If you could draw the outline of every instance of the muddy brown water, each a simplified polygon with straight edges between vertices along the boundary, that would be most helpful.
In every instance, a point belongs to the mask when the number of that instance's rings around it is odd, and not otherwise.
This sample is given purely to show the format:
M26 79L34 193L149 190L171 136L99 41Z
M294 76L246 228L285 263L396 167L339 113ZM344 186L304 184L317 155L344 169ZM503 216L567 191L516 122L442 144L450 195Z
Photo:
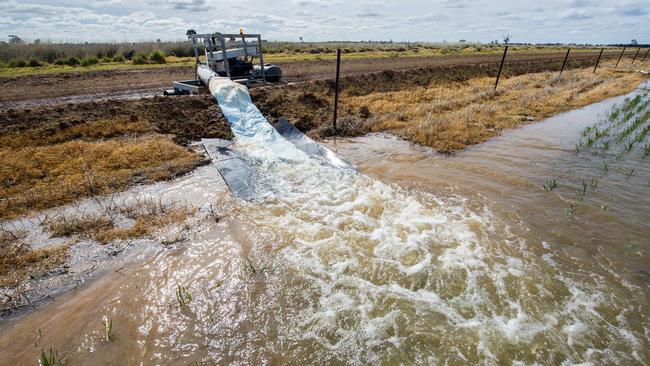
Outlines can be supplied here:
M647 364L650 359L650 242L650 163L635 152L612 164L605 175L602 166L610 158L574 150L581 131L623 98L608 100L515 130L450 157L391 137L376 135L327 142L342 156L357 165L362 173L356 177L309 164L296 169L274 161L272 182L288 184L260 203L242 203L226 197L227 219L198 226L186 241L97 280L33 312L3 322L0 337L0 360L7 364L36 364L41 349L55 348L71 364L321 364L575 364ZM178 187L169 194L201 196L203 190L224 189L212 167L203 167L193 174L190 191ZM569 208L583 182L595 177L600 177L596 189L590 189L578 205ZM175 297L179 284L193 296L191 302L181 307ZM114 337L106 342L102 320L106 316L112 319ZM551 192L541 186L552 177L560 184ZM623 173L630 167L636 168L632 176Z

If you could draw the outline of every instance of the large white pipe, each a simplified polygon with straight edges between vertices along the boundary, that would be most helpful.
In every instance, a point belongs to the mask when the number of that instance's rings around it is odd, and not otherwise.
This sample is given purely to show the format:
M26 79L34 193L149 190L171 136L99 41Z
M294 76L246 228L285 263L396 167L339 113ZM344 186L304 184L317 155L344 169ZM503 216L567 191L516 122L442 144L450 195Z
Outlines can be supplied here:
M202 64L198 64L196 69L198 77L205 86L209 87L210 80L216 77L219 77L219 75L208 67L208 66Z

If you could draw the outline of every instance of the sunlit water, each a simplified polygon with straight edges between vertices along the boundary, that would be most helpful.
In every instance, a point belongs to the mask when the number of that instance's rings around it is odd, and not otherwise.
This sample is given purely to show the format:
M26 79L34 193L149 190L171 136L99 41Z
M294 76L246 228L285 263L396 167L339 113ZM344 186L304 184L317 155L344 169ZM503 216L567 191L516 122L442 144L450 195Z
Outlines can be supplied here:
M580 131L621 98L616 98L521 128L449 158L399 140L377 135L328 143L360 169L359 174L337 170L285 150L280 160L269 147L250 145L247 149L267 178L268 193L257 203L238 202L224 194L220 199L204 192L223 191L223 184L212 166L202 168L187 179L186 185L173 185L158 192L168 198L198 196L204 214L210 205L221 207L227 216L218 223L206 216L185 241L63 296L42 309L4 323L0 340L1 361L8 364L34 364L42 349L54 348L72 364L275 364L534 364L570 364L588 362L599 364L646 364L650 358L650 274L650 228L650 163L639 154L633 154L603 175L601 157L574 151ZM582 182L600 176L600 184L569 212L569 204ZM180 307L174 293L180 284L194 297L186 307ZM114 340L106 342L101 318L107 315L113 320ZM541 189L548 178L557 178L560 187L550 192ZM630 177L616 170L635 165L635 174Z

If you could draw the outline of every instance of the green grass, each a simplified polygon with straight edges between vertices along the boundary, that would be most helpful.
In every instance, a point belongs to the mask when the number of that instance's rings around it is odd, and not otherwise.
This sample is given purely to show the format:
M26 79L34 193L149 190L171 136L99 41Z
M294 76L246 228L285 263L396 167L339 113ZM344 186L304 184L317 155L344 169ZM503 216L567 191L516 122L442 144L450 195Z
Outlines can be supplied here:
M50 347L49 351L47 354L43 349L39 357L39 365L42 366L59 366L64 364L62 359L59 356L58 351L54 350Z
M645 158L650 154L650 141L646 141L650 133L650 91L644 90L632 98L625 98L622 103L615 106L595 124L582 129L580 139L576 146L576 153L580 153L584 149L588 149L594 154L602 155L605 159L602 164L602 175L591 178L590 182L583 179L569 206L566 211L568 217L574 217L578 207L586 198L589 189L595 191L603 177L607 176L611 166L628 179L636 174L636 166L625 166L627 158L640 154ZM553 186L552 180L548 180L544 185L544 190L551 190ZM607 203L603 202L599 205L602 211L608 211ZM641 148L634 148L641 145Z
M614 107L607 115L592 126L589 126L582 130L580 139L576 147L576 153L585 147L589 147L593 153L604 153L608 151L612 148L612 153L620 159L624 153L628 153L632 152L635 145L643 142L650 133L650 94L646 90L632 98L626 98L623 103Z
M543 185L543 189L546 191L551 191L558 187L559 185L558 181L554 178L550 179L548 179Z
M106 315L102 321L102 323L104 327L104 333L105 339L107 342L111 342L114 338L113 331L113 322L112 317L108 317L108 315Z
M85 67L76 67L65 65L53 65L49 64L43 67L29 68L0 68L0 77L12 77L28 75L53 74L66 73L72 73L98 71L111 70L126 70L149 69L179 66L191 66L195 64L194 60L192 58L191 61L187 60L177 61L166 64L149 64L135 65L130 62L117 62L101 63Z
M192 301L192 295L188 292L184 286L178 285L177 284L177 288L175 292L177 302L180 308L183 308Z

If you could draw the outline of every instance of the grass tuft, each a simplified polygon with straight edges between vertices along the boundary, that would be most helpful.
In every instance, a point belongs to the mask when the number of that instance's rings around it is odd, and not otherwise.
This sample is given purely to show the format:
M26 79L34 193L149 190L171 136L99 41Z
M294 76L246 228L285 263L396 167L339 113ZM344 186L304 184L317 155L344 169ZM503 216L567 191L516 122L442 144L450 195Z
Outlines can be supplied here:
M183 308L192 301L192 295L188 292L184 286L178 285L177 286L175 293L177 302L180 308Z
M45 350L41 350L41 353L38 360L40 366L61 366L65 365L65 357L63 358L60 357L58 351L53 349L50 347L48 352L46 354Z
M553 190L559 186L558 181L554 178L550 178L552 179L547 179L547 180L543 185L543 189L546 191L551 191Z
M108 317L108 315L105 315L102 321L102 323L104 327L104 335L106 342L110 342L113 341L114 337L113 332L113 321L112 317Z
M15 285L29 277L38 278L64 263L68 255L68 245L64 245L34 249L25 241L26 233L21 231L10 230L0 226L0 286L11 286Z

